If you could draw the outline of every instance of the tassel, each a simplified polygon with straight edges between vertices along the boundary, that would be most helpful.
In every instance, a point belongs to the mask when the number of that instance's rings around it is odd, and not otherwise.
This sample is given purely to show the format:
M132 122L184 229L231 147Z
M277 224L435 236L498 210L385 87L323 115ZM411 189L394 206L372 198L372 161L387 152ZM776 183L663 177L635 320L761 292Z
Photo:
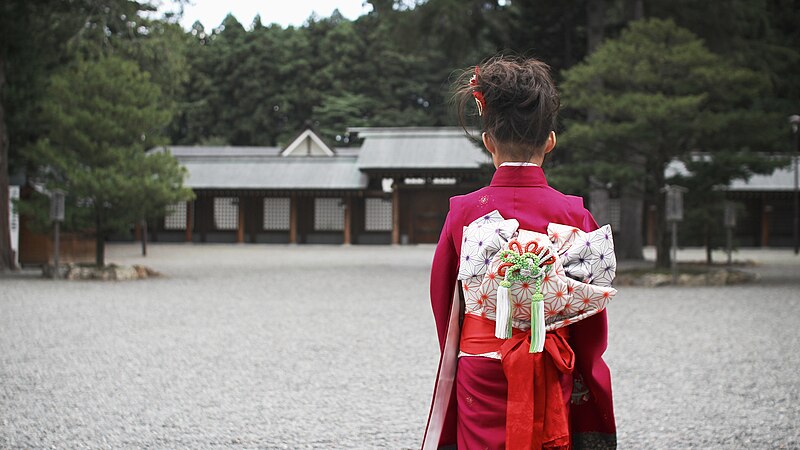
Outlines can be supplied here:
M495 337L502 339L509 339L511 336L511 302L508 288L512 285L510 282L506 280L501 281L497 291L496 310L496 318Z
M530 353L542 353L546 336L544 312L544 307L543 296L540 292L533 295L531 302L531 338Z

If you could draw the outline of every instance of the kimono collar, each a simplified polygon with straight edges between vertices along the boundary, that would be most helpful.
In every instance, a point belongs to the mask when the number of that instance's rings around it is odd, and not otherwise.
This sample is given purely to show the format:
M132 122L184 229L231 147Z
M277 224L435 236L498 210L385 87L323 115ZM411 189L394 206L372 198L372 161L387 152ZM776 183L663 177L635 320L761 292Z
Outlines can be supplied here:
M513 187L547 186L547 182L542 168L538 166L523 166L501 165L496 171L489 186L502 187L500 186Z

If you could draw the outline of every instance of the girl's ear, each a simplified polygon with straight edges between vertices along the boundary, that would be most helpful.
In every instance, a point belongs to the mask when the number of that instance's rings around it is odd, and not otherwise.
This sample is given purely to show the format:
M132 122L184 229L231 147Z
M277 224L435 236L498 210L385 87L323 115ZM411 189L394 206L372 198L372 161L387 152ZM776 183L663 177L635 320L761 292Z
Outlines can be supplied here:
M556 145L557 140L556 137L555 131L551 131L545 144L544 150L544 154L550 153L554 148Z
M494 142L488 134L489 133L483 132L482 135L482 140L485 147L493 157L496 156L496 152L497 150Z

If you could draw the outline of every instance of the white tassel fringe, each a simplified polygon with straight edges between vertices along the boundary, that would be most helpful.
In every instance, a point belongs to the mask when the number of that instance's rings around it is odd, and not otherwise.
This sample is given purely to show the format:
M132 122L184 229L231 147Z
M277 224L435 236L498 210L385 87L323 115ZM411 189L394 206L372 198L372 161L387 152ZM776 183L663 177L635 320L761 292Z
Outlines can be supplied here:
M544 312L544 301L533 301L531 304L531 323L532 327L531 332L531 342L530 353L540 353L543 351L546 335Z
M496 310L496 318L495 337L502 339L507 339L511 337L509 332L510 328L511 314L511 302L508 288L503 286L499 286L497 291Z

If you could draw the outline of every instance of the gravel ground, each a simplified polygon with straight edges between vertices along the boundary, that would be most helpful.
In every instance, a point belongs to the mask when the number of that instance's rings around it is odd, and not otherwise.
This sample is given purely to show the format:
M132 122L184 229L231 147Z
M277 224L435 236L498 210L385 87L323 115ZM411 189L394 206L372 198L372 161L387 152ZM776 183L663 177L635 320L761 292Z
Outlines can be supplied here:
M433 246L369 247L152 244L147 259L138 257L136 245L114 244L108 248L108 260L123 263L144 263L168 275L164 278L129 282L73 282L42 280L30 274L0 275L0 448L416 448L421 440L439 353L427 296L427 278ZM787 251L739 253L740 258L764 262L752 268L763 276L757 284L720 288L625 288L609 308L611 336L607 359L613 372L620 448L796 448L800 446L800 340L797 330L800 314L800 260ZM694 252L684 252L681 258L695 258Z

